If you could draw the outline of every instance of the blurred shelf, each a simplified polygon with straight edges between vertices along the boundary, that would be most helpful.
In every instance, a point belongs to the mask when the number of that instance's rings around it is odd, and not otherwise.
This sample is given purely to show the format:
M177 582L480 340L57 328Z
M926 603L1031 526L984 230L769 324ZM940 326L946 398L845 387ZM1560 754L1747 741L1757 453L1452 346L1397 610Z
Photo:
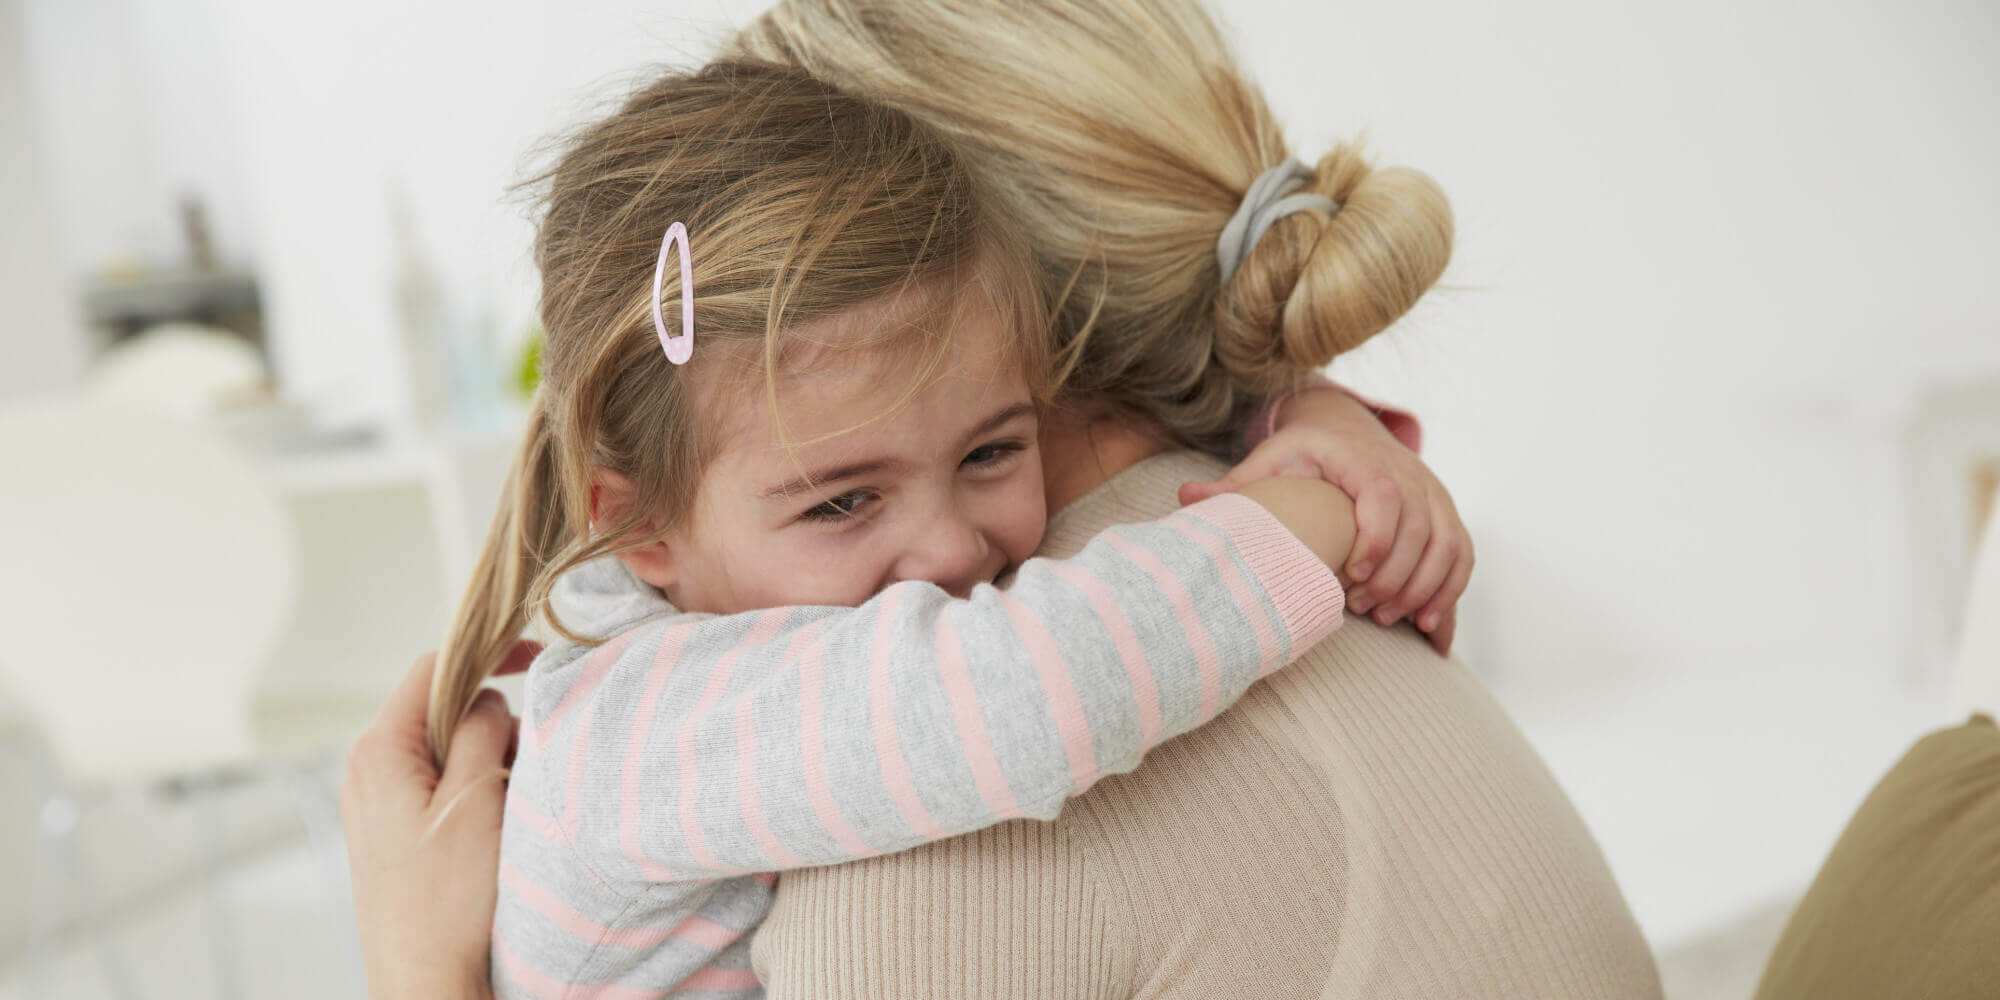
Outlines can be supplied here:
M371 444L357 447L286 453L270 456L267 461L273 481L286 493L322 493L426 485L438 458L415 448Z
M85 283L83 299L87 317L94 322L153 322L164 316L183 316L257 309L258 289L255 277L247 272L178 269L152 272L128 278L94 278Z

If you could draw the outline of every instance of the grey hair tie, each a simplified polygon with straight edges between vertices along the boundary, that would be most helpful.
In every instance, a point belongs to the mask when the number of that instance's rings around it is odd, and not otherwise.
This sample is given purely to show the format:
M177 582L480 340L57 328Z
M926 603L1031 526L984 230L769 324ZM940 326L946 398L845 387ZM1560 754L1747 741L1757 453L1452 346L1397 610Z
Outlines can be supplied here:
M1312 193L1298 193L1312 177L1312 171L1294 157L1263 172L1251 184L1237 210L1223 229L1216 246L1222 285L1228 283L1249 253L1270 227L1281 218L1300 211L1319 210L1331 215L1338 212L1341 206L1327 197Z

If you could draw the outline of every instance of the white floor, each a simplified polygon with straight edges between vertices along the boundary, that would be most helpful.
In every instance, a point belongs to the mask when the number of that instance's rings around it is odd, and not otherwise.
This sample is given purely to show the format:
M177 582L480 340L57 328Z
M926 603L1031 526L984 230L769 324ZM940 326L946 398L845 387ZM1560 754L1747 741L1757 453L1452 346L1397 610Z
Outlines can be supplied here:
M0 1000L48 997L63 1000L187 1000L362 998L365 994L344 886L337 898L316 856L299 842L241 863L221 881L228 916L229 961L225 967L218 960L209 898L202 892L183 893L129 917L109 936L109 951L103 938L64 946L40 972L42 988L36 989L35 970L18 966L0 971ZM219 966L232 970L233 990L217 974Z

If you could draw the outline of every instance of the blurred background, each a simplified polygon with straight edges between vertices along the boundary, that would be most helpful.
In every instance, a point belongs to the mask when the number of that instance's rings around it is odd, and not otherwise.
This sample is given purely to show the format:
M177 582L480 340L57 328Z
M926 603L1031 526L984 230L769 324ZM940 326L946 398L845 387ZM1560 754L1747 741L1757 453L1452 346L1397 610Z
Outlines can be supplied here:
M1445 285L1394 331L1334 367L1334 376L1421 414L1430 462L1452 489L1480 547L1457 653L1492 685L1591 823L1679 998L1746 996L1785 915L1862 796L1912 739L1978 701L1979 669L1960 652L1966 580L2000 472L2000 6L1977 1L1813 4L1446 1L1313 5L1244 1L1221 10L1307 159L1363 130L1380 159L1429 171L1454 199L1460 244ZM332 797L342 745L419 651L433 647L491 509L519 416L537 290L520 181L539 142L590 113L650 66L695 63L764 5L756 0L275 4L238 0L0 0L0 450L0 624L0 996L362 996ZM233 547L196 546L194 524L220 525Z

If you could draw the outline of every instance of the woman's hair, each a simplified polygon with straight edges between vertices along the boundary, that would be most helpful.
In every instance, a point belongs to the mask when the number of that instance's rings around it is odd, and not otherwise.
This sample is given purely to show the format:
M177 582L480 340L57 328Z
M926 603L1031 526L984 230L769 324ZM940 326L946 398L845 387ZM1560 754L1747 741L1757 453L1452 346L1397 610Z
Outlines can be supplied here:
M794 68L737 59L656 80L566 140L552 168L528 182L540 192L535 254L541 275L542 374L526 433L467 591L441 647L428 718L430 750L441 762L452 732L490 671L535 617L579 642L548 606L556 577L584 562L662 537L689 516L706 461L714 452L713 412L762 373L766 400L775 404L777 373L891 346L917 386L934 373L947 345L942 317L961 289L981 289L1020 333L1017 355L1041 398L1052 391L1048 308L1032 260L986 220L968 173L951 144L904 112L849 95ZM685 223L694 289L695 351L685 367L668 362L654 324L653 277L666 227ZM843 343L787 335L803 323L905 292L919 297L919 320L862 325ZM634 501L616 522L592 524L592 484L601 468L630 479ZM677 321L681 283L669 279L659 308Z
M1216 241L1254 179L1289 156L1280 129L1258 89L1240 73L1215 23L1195 0L784 0L737 37L739 53L794 64L848 89L908 111L958 142L978 181L1052 278L1075 282L1058 326L1065 344L1088 332L1065 391L1073 398L1106 403L1147 420L1183 443L1218 452L1249 402L1284 389L1392 324L1438 279L1450 256L1453 227L1448 201L1428 176L1406 168L1373 169L1354 146L1340 145L1319 159L1306 189L1342 206L1331 218L1316 210L1286 216L1270 229L1227 283L1221 281Z

